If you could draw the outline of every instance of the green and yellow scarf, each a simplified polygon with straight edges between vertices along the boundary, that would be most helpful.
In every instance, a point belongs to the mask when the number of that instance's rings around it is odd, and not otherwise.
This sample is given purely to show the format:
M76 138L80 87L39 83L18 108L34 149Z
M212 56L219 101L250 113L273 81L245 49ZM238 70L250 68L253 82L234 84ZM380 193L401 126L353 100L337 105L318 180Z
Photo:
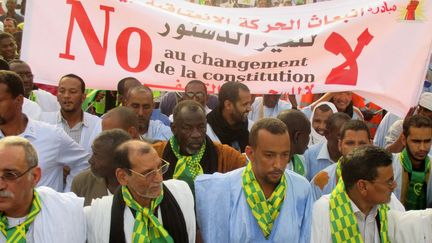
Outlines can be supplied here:
M174 243L173 239L163 227L157 218L153 213L154 211L161 202L163 198L163 190L160 196L152 200L150 208L145 208L138 204L133 198L126 186L121 186L122 194L126 205L136 211L134 227L132 235L132 242L137 243L163 243Z
M21 224L11 228L9 228L7 216L2 212L0 214L0 229L7 241L7 243L26 243L26 233L38 214L41 209L41 204L40 199L37 192L34 189L33 195L33 199L30 211L26 218L26 220Z
M305 169L302 161L299 155L295 154L294 153L292 161L293 165L293 171L303 176L305 176Z
M425 163L425 167L424 171L414 171L406 148L400 153L400 158L401 164L404 170L402 178L401 202L405 206L406 210L411 210L426 209L426 189L430 171L431 166L429 156L426 156ZM403 176L407 173L412 176Z
M341 177L341 169L342 157L337 161L336 172L336 183L337 185Z
M34 102L38 102L36 100L37 98L34 92L32 91L31 91L28 99Z
M336 187L332 192L330 196L330 222L332 242L337 243L343 242L362 243L364 242L359 230L358 226L357 219L352 209L350 200L345 190L344 181L340 179ZM380 223L380 230L381 243L389 243L387 214L389 207L385 204L381 204L378 211Z
M278 216L286 194L287 186L286 181L285 174L282 175L281 180L278 186L277 186L269 199L266 199L265 195L260 186L253 173L252 168L251 162L249 162L243 172L242 177L242 183L246 198L248 204L251 210L253 215L257 222L263 234L266 239L270 236L273 224Z
M169 141L172 150L174 154L178 160L176 166L174 170L173 178L176 179L182 180L188 183L191 188L193 188L194 180L198 175L203 174L203 170L200 164L200 162L203 156L205 151L206 143L204 142L198 153L190 156L185 156L180 154L180 148L176 139L175 136L172 136Z

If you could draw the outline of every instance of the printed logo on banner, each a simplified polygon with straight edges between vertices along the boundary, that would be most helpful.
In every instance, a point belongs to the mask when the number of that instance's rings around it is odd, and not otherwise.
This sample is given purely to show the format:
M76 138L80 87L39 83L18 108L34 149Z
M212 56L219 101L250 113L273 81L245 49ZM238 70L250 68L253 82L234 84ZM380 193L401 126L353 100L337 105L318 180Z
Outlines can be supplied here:
M406 7L406 13L404 19L405 20L410 20L408 21L416 20L416 11L418 7L419 3L419 1L417 0L410 0Z

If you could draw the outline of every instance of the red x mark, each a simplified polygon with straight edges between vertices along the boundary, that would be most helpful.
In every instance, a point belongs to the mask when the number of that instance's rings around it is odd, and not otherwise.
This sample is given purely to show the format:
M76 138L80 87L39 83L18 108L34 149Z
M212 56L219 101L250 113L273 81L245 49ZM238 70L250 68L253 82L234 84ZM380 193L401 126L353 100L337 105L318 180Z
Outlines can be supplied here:
M348 42L339 34L334 32L329 36L324 45L325 49L336 55L342 54L346 60L344 63L332 69L329 75L327 76L325 84L333 84L352 85L356 85L358 76L358 67L356 61L365 46L369 44L373 37L368 31L367 28L357 39L357 44L353 52Z

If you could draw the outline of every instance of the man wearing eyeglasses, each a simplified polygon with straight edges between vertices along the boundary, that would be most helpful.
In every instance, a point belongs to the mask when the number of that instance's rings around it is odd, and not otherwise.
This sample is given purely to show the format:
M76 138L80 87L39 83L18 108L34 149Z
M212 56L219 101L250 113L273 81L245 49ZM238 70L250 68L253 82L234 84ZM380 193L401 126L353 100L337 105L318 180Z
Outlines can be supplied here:
M358 120L350 120L343 125L339 133L338 146L341 154L341 158L335 163L330 165L316 174L311 181L314 197L315 201L323 195L331 193L336 186L341 176L341 160L343 156L347 156L354 149L361 146L371 144L371 137L369 129L364 121Z
M341 163L341 178L331 194L324 195L313 205L312 227L311 242L329 243L344 242L384 243L394 242L394 235L395 221L389 212L395 210L404 211L404 208L392 193L396 186L393 174L392 162L392 158L391 154L380 148L368 145L353 150L348 156L344 157Z
M41 177L41 169L38 165L38 159L36 151L29 141L24 138L13 136L0 139L0 242L51 242L82 243L86 242L86 238L85 217L83 209L83 199L77 197L72 193L59 193L47 187L41 187L35 188Z
M246 146L246 153L249 159L247 166L224 174L216 173L212 175L200 175L195 182L196 204L197 219L204 242L209 243L229 242L233 243L254 242L309 242L310 232L312 201L311 186L305 178L292 171L286 169L290 156L291 145L287 127L283 122L275 118L264 118L253 125L250 135L250 146Z
M401 153L394 154L393 159L394 174L398 185L394 192L407 210L422 209L432 206L432 192L431 163L429 153L432 142L432 120L428 117L421 115L415 115L404 120L403 129L402 142L405 147Z
M183 181L173 180L163 181L163 175L168 169L169 163L160 158L150 144L137 140L133 140L124 143L115 149L114 160L116 164L116 176L121 186L113 196L107 196L93 201L90 207L85 208L87 220L88 238L88 243L110 242L114 243L133 242L195 242L196 227L193 196L187 184Z
M37 88L34 84L33 75L32 71L29 65L25 62L21 60L15 59L9 62L10 70L18 74L21 78L23 82L24 90L24 97L32 101L37 103L39 105L43 112L52 112L57 111L61 108L55 96L48 92L41 89L34 89Z
M73 177L80 172L88 168L88 158L89 154L77 143L64 132L63 129L38 121L30 119L22 113L23 97L24 91L21 79L16 73L9 71L0 71L0 99L2 102L0 109L0 138L13 135L23 137L29 140L33 145L37 151L41 162L42 176L37 186L48 186L58 191L69 191ZM68 166L71 170L65 184L63 180L63 166Z
M236 150L229 146L214 142L206 135L206 120L205 111L202 105L192 100L184 100L177 104L173 113L174 120L171 126L172 131L174 135L167 142L163 141L155 144L153 146L161 157L170 162L171 166L167 173L164 175L164 179L178 179L186 181L193 191L195 178L201 174L211 174L215 172L219 172L224 173L244 166L246 162L246 158Z

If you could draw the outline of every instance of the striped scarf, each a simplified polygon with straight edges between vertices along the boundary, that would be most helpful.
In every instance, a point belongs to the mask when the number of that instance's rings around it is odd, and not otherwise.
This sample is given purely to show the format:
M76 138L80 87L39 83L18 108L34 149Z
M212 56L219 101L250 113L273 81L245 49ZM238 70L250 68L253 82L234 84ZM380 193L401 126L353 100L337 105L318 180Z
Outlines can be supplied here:
M260 186L253 173L252 168L251 162L249 162L243 172L242 177L242 183L246 198L248 204L251 210L253 215L256 220L263 234L266 239L270 236L273 224L278 216L286 194L286 190L287 186L286 181L285 174L282 175L281 180L278 186L277 186L269 199L266 198Z
M203 174L203 170L200 164L200 162L204 154L206 146L206 143L204 142L200 149L198 153L190 156L185 156L180 154L180 148L176 138L172 136L169 141L172 150L174 154L178 160L175 168L173 178L182 180L186 181L189 185L193 185L194 180L198 175Z
M26 218L24 222L14 227L9 228L8 224L8 220L6 216L3 212L0 215L0 229L7 241L7 243L26 243L26 233L38 214L41 209L41 204L40 199L37 192L34 189L33 194L33 199L30 211Z
M363 239L360 233L358 226L357 219L352 209L350 200L345 190L344 182L340 179L336 187L332 192L330 196L330 222L332 242L337 243L343 242L358 243L363 243ZM379 213L380 227L379 232L380 230L381 243L389 243L387 214L389 207L385 204L379 205Z
M124 201L126 205L136 211L134 227L132 235L132 243L153 243L158 242L173 243L174 241L168 233L161 224L158 219L153 213L158 206L161 202L163 198L163 190L160 196L153 200L152 200L150 208L145 208L138 204L133 198L126 186L122 186L121 188Z
M31 91L28 99L34 102L36 102L37 97L36 96L34 92L32 91Z
M336 168L336 183L337 185L341 177L341 163L342 157L338 160Z

